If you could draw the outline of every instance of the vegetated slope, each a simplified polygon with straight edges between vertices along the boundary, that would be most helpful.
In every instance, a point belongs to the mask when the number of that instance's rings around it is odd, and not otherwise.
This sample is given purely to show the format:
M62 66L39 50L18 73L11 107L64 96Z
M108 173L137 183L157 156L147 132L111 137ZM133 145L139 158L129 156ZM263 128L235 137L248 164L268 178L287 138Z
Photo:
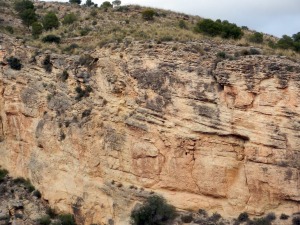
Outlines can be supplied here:
M0 125L0 164L11 171L12 175L28 177L41 192L46 200L59 211L75 213L78 224L106 223L128 224L132 209L154 192L162 195L179 210L190 210L197 212L199 208L221 213L225 217L236 217L245 210L252 215L261 215L273 211L278 215L285 213L290 215L299 211L299 120L299 80L300 66L297 59L274 55L264 55L265 47L239 46L236 41L204 37L191 31L186 31L197 38L187 41L177 41L174 37L159 40L154 37L137 38L127 35L122 39L85 49L84 43L97 37L94 31L83 37L67 37L55 31L50 32L61 37L62 45L41 43L41 38L37 40L21 40L5 34L1 34ZM169 12L165 17L156 17L154 22L145 21L138 10L135 21L145 27L164 25L167 20L173 21L179 14ZM62 4L38 3L50 8L59 7L56 12L64 12L65 7L75 10L93 10ZM106 12L99 10L99 14L117 17L135 15L133 10L129 14L112 11ZM64 47L69 45L76 41L78 46L66 55ZM40 48L33 47L28 44L34 44ZM62 25L59 30L67 28Z

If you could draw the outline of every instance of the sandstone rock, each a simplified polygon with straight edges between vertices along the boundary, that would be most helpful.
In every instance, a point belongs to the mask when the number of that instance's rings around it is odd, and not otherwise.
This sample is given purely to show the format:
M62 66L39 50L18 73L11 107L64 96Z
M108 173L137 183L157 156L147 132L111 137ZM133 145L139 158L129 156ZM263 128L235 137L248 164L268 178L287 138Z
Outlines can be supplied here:
M202 207L212 212L217 211L225 216L236 216L244 210L256 216L271 211L290 214L300 211L299 167L300 125L299 78L300 64L287 59L274 56L245 56L235 60L216 61L216 52L241 50L242 48L226 44L217 44L212 41L199 44L209 50L201 55L195 49L194 43L177 44L177 53L172 52L172 44L155 45L150 49L142 43L133 43L122 51L120 47L96 49L92 57L98 59L88 71L86 66L76 64L77 58L72 56L56 55L52 59L56 68L52 75L44 74L39 65L25 64L21 72L13 72L5 66L1 66L0 97L0 165L8 169L15 176L24 176L29 178L49 202L59 210L75 213L81 224L102 223L128 224L131 209L153 191L163 196L179 209L197 210ZM77 69L90 72L82 75L81 86L91 85L93 92L79 99L75 99L78 78ZM63 86L54 73L61 73L65 68L65 62L70 62L71 76ZM287 66L295 68L294 72L286 71ZM139 189L129 188L132 184ZM123 54L122 60L118 54Z

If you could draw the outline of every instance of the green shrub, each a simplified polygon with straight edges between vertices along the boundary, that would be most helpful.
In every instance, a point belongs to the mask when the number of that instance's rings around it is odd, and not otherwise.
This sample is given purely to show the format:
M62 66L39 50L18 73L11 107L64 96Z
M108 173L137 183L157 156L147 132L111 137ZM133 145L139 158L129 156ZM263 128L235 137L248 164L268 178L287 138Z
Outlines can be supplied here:
M6 176L7 174L8 176L8 171L5 169L0 169L0 182L2 182Z
M27 9L33 9L35 8L33 2L29 0L17 0L19 1L15 1L14 5L14 9L19 13L25 11Z
M46 215L42 217L37 220L38 224L41 225L50 225L51 224L51 220L49 216L47 215Z
M67 71L65 69L62 73L61 75L60 73L60 80L64 82L68 79L69 75Z
M46 56L43 61L42 64L46 72L50 73L52 72L52 68L51 57L50 55L46 55Z
M53 209L49 207L46 209L46 214L50 216L51 219L52 217L52 219L56 217L57 215L54 209Z
M77 91L77 97L76 95L75 100L79 100L78 101L82 100L83 97L89 97L91 92L92 92L92 88L89 86L88 86L84 89L83 89L79 86L78 85L75 89L76 93Z
M222 30L221 24L213 21L214 20L208 19L204 19L200 21L199 21L196 26L195 31L197 32L206 34L212 36L216 36L221 34Z
M96 17L98 13L97 10L92 10L90 14L91 17Z
M217 55L218 58L226 59L227 57L226 53L224 52L218 52Z
M92 30L88 27L84 27L84 28L80 30L80 34L81 36L85 36Z
M32 35L34 38L38 38L42 33L43 31L43 27L40 23L36 22L35 21L32 25Z
M109 1L105 1L101 4L100 8L106 10L109 8L112 8L113 6Z
M282 220L286 220L290 217L289 216L283 213L283 214L280 215L280 219Z
M274 213L268 213L265 218L270 221L272 221L276 219L276 217Z
M193 221L193 217L190 213L189 215L185 215L181 216L181 219L183 223L191 223Z
M184 20L180 20L178 24L178 26L182 29L187 29L187 25L185 21Z
M69 53L73 53L76 48L79 48L79 45L75 43L72 43L72 44L65 48L64 49L65 52Z
M156 14L154 10L151 9L147 9L143 11L142 14L143 19L149 21L154 19L154 15Z
M222 30L221 37L223 38L230 39L228 38L236 39L240 39L243 35L242 29L235 24L229 22L225 20L226 21L221 22L222 26Z
M281 39L279 39L276 45L278 48L285 49L292 49L294 45L294 42L292 38L286 35L283 35Z
M19 59L15 57L11 57L7 59L7 61L11 69L17 70L21 70L22 66L20 59Z
M28 27L32 24L37 21L37 16L34 9L27 9L19 13L19 15L24 25L28 26Z
M263 34L259 32L256 32L250 36L249 39L250 42L259 43L263 43Z
M76 225L76 223L73 215L69 214L61 214L63 215L59 215L58 217L61 222L61 225Z
M113 5L118 7L119 6L121 5L121 1L119 0L116 0L112 1L112 3Z
M208 215L206 211L206 210L203 209L199 209L198 212L199 214L205 217L209 216Z
M15 33L14 32L14 30L12 26L7 26L6 25L5 30L11 34Z
M50 35L52 34L45 36L42 40L43 42L48 43L54 43L59 44L61 40L61 38L55 35Z
M162 42L168 42L173 41L173 37L171 36L164 36L160 38L159 41Z
M57 29L59 26L59 21L55 13L51 12L49 12L49 13L45 15L42 21L44 29L46 30Z
M86 1L85 5L89 7L94 5L94 1L93 3L92 0L86 0Z
M81 0L69 0L70 3L75 4L81 4Z
M200 21L196 24L195 30L196 32L203 33L207 35L213 36L220 36L227 39L231 38L236 39L240 39L243 35L242 29L235 24L229 22L225 20L225 21L218 20L214 21L210 19L204 19Z
M259 55L262 53L260 51L254 48L250 48L249 53L251 55Z
M292 224L295 225L300 225L300 217L294 217L292 220Z
M16 0L14 4L14 9L17 11L18 15L21 19L24 25L28 26L28 27L33 23L37 21L37 16L35 12L35 8L33 2L29 0Z
M83 54L85 55L81 55L79 59L79 65L84 66L89 66L94 62L94 58L91 56L87 54Z
M172 206L166 203L166 200L162 197L155 195L148 197L146 201L141 207L137 209L132 211L131 216L132 224L135 225L157 225L166 223L174 219L176 215L175 208Z
M210 221L215 222L219 221L222 217L221 216L219 213L214 213L209 219Z
M271 225L271 222L265 218L263 217L261 218L256 218L252 221L253 223L253 225Z
M33 193L33 197L34 196L38 198L41 198L42 196L40 191L39 190L35 190Z
M74 13L70 13L66 15L65 15L62 22L64 25L69 24L70 24L74 23L77 19L76 15Z
M15 184L19 184L24 185L24 186L30 193L34 191L35 189L35 188L31 183L29 179L25 179L21 177L19 177L13 180L14 185Z
M247 212L244 212L240 214L237 219L239 222L244 222L248 220L249 218L249 216Z

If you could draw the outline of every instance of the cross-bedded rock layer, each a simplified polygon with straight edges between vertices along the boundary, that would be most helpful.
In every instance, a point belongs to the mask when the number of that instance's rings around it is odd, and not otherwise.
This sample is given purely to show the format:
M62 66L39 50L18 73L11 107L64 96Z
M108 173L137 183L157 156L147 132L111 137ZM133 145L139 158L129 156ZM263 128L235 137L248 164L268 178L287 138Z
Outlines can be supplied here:
M235 216L244 211L258 215L269 211L290 213L299 211L300 193L299 169L300 165L300 116L300 64L284 57L257 55L221 60L216 57L217 52L223 51L231 55L246 48L209 41L182 44L178 43L160 44L135 42L115 45L90 52L81 57L44 53L2 37L2 52L4 58L12 55L21 58L23 65L22 71L11 70L5 63L1 66L0 94L0 164L16 176L28 177L50 203L61 210L73 211L84 224L113 221L117 224L128 224L129 214L134 205L153 191L162 195L177 208L197 210L203 208L229 216ZM45 72L42 63L47 54L51 55L52 73ZM60 78L64 70L68 71L69 77L65 82Z

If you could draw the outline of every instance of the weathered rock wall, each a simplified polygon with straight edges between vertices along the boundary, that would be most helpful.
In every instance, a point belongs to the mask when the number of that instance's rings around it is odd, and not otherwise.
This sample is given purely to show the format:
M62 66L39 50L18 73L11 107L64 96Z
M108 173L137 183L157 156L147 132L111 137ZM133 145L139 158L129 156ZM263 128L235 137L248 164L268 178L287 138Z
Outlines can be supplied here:
M234 216L244 211L258 215L268 211L292 213L300 210L300 181L299 177L300 159L299 119L300 107L300 64L283 57L258 55L252 56L243 56L233 60L218 60L215 53L222 51L232 55L244 48L222 44L217 44L210 41L184 44L167 44L137 43L113 45L88 53L93 58L51 54L52 72L46 73L42 65L46 54L27 47L13 46L6 40L7 56L15 55L21 58L24 65L21 71L14 71L7 65L1 65L0 96L0 164L16 176L28 177L52 205L61 210L73 211L84 225L102 221L106 223L111 219L117 224L128 224L128 216L132 207L153 191L162 195L179 209L205 209L219 212L226 216ZM65 82L60 78L64 69L70 74Z

